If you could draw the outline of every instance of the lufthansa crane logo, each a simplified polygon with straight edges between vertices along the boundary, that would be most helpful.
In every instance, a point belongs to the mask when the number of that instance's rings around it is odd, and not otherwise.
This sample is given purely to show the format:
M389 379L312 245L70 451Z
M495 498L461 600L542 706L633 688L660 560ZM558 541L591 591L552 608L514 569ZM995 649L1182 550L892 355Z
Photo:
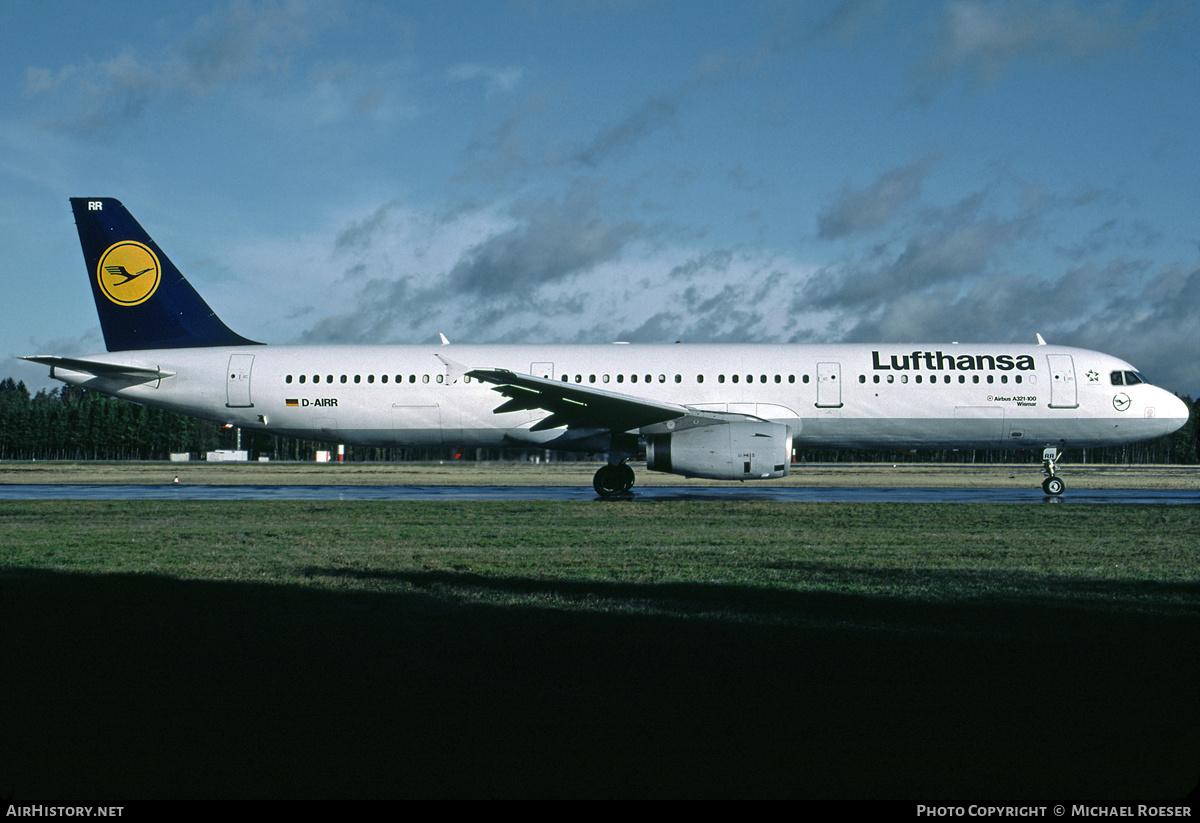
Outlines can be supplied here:
M146 245L133 241L123 241L110 246L101 257L97 269L97 279L101 290L110 301L122 306L133 306L144 302L154 294L161 278L161 268L158 258Z
M1131 399L1126 393L1119 393L1114 397L1113 402L1114 408L1119 411L1123 412L1129 409L1131 405Z

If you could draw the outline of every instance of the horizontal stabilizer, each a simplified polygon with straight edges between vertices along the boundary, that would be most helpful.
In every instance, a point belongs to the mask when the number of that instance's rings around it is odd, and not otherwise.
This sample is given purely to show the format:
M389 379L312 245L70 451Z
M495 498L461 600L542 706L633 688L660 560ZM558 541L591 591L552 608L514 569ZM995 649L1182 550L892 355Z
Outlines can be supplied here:
M51 366L51 377L55 368L95 375L99 377L125 377L146 380L172 376L175 373L155 368L83 359L44 355L22 357L21 359Z

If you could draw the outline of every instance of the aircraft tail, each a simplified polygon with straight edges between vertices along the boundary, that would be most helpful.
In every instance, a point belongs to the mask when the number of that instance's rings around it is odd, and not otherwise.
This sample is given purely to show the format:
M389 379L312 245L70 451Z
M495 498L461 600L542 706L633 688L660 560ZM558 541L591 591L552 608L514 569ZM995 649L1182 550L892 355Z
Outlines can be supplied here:
M107 349L113 351L169 348L258 345L230 330L218 317L121 203L114 198L71 198L71 204Z

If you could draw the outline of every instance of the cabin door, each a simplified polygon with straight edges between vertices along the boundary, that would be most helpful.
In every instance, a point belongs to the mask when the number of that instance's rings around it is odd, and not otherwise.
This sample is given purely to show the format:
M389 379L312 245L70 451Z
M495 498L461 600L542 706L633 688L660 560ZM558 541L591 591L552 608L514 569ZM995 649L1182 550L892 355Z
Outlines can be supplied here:
M1053 408L1078 408L1077 390L1072 356L1063 354L1051 354L1047 356L1051 374L1051 398L1049 406Z
M253 407L250 390L250 380L252 364L254 360L254 355L246 354L233 354L230 358L227 371L227 408L246 408Z
M817 375L818 381L816 406L827 408L841 408L842 403L840 386L841 382L840 363L833 362L817 363Z

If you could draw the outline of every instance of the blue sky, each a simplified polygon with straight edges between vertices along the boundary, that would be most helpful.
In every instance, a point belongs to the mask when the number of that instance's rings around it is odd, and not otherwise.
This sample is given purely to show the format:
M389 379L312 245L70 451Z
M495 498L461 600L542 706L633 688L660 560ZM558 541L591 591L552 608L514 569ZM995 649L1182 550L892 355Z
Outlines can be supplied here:
M233 330L263 342L434 342L442 332L455 342L1033 342L1038 332L1051 342L1099 349L1125 358L1166 389L1200 396L1200 9L1188 2L757 2L547 1L106 3L3 1L0 28L8 34L0 59L0 238L10 263L0 353L76 354L104 350L68 203L72 195L121 199ZM44 368L9 359L1 374L50 387Z

